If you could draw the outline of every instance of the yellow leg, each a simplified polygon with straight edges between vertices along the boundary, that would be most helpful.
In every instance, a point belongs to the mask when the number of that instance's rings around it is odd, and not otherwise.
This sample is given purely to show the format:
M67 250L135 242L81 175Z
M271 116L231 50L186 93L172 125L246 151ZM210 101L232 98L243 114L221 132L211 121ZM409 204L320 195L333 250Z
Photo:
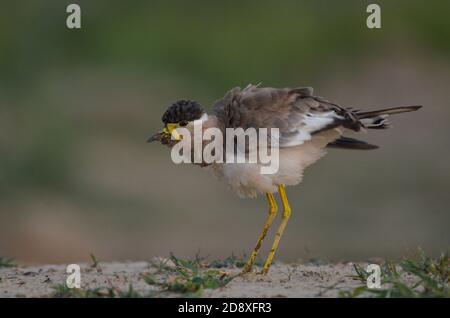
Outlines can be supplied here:
M262 274L267 274L268 271L271 265L281 237L284 231L285 227L288 222L289 218L291 214L291 211L285 190L285 185L279 185L279 191L282 202L283 207L283 211L282 220L278 229L276 233L275 238L267 259L262 270Z
M258 240L254 249L249 259L242 272L242 273L246 273L250 272L255 261L262 243L262 242L266 235L277 213L277 205L273 194L271 193L267 193L266 196L270 207L268 216L267 217L265 224Z

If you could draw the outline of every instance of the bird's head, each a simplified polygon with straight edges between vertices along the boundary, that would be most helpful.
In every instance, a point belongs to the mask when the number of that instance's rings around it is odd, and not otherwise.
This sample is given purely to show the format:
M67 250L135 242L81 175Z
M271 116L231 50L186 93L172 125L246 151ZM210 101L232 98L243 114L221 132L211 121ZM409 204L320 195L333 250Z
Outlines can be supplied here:
M202 108L197 102L189 100L179 100L172 104L165 112L162 117L162 121L164 124L164 128L149 138L147 142L159 141L163 144L170 145L177 142L182 137L174 131L180 127L184 127L189 125L194 121L199 119L206 113Z

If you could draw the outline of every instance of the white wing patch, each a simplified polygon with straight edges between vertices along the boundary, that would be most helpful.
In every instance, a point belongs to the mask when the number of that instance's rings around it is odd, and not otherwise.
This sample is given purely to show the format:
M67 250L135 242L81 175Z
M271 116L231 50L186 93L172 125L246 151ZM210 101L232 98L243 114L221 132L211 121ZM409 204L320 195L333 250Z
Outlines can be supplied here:
M306 141L311 140L313 133L322 129L333 123L335 119L343 119L343 117L338 115L333 111L318 113L307 113L302 116L300 121L298 127L290 133L286 134L280 138L280 147L290 147L300 145Z

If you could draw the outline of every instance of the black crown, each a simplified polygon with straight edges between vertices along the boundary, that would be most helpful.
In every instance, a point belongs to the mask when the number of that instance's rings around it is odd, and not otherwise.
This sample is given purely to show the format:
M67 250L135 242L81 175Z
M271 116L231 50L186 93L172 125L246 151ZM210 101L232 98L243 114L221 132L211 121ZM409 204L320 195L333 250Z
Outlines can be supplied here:
M182 121L192 121L200 119L204 112L202 108L197 102L189 100L179 100L171 105L162 116L162 120L164 124L171 123L178 123Z

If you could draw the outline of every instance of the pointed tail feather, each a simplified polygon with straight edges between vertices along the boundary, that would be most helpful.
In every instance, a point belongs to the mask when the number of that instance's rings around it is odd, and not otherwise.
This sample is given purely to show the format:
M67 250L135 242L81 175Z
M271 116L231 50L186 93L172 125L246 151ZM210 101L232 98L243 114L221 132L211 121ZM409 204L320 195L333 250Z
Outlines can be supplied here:
M423 106L405 106L401 107L388 108L374 111L364 112L359 112L357 111L353 113L360 124L366 128L375 129L382 129L389 128L390 124L387 119L391 115L407 112L415 111L421 108ZM343 136L332 142L327 145L327 147L345 149L364 150L368 150L377 149L378 146L356 139Z
M423 106L404 106L400 107L388 108L374 111L364 112L359 112L355 114L359 120L366 128L373 129L385 129L390 127L390 122L386 119L391 115L408 112L415 111L421 108Z
M373 117L381 115L390 115L407 112L415 111L423 107L421 106L402 106L400 107L396 107L383 109L374 111L362 112L358 112L357 115L358 119L361 119Z

